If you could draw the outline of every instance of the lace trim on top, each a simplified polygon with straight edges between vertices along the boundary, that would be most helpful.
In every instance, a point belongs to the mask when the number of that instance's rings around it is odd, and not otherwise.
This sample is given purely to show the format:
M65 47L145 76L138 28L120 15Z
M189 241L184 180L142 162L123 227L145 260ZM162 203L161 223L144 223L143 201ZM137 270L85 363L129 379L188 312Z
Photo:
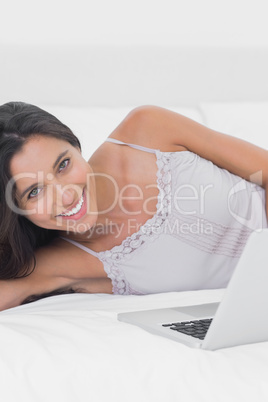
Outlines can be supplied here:
M112 282L114 294L128 295L129 294L143 294L131 288L126 279L122 268L117 265L124 258L128 258L135 250L144 246L145 242L149 240L152 241L160 235L163 225L171 211L171 179L172 179L170 162L174 155L174 153L163 152L156 150L157 175L158 197L156 212L154 216L148 220L145 224L141 226L139 230L124 240L121 245L113 247L112 249L104 251L98 253L98 257L103 263L105 272Z

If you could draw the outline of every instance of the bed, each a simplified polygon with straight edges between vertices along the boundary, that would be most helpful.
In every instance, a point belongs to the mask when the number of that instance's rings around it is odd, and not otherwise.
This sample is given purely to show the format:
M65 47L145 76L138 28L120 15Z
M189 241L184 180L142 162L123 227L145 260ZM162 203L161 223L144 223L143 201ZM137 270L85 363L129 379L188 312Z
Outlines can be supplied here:
M122 312L220 301L224 295L224 289L209 290L165 293L140 296L125 296L101 294L75 294L56 296L0 312L0 390L1 400L6 402L25 401L30 402L119 401L162 402L166 400L193 402L251 401L268 402L267 370L268 364L268 342L225 349L213 352L191 349L174 341L151 334L142 329L117 321L117 314ZM47 46L38 47L1 46L0 78L1 82L0 101L21 100L38 105L53 113L73 129L81 140L84 157L88 158L132 108L144 104L152 104L170 108L212 128L256 143L268 149L268 48L184 48L154 46L128 47Z

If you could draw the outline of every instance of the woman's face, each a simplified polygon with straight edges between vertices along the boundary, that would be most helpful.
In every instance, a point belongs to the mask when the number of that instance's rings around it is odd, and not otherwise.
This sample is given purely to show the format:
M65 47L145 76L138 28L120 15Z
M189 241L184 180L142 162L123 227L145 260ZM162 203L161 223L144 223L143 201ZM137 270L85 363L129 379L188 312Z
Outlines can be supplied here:
M82 157L79 149L74 147L68 142L51 137L47 137L38 135L31 138L24 145L21 151L14 155L11 161L10 168L13 180L16 186L16 196L20 210L19 213L25 216L36 225L44 228L68 231L73 232L84 232L90 229L95 223L97 219L97 209L95 189L95 184L93 172L90 166Z

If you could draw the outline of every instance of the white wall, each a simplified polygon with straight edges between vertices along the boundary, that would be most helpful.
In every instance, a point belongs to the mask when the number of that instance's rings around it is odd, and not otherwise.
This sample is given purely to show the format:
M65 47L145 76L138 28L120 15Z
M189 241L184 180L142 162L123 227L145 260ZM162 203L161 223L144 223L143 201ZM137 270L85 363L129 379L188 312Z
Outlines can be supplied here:
M142 44L216 45L220 46L229 45L244 46L249 45L268 46L267 0L120 0L12 0L0 0L0 12L1 16L0 33L0 44L30 44L34 43L45 44L74 44L78 43L87 44Z

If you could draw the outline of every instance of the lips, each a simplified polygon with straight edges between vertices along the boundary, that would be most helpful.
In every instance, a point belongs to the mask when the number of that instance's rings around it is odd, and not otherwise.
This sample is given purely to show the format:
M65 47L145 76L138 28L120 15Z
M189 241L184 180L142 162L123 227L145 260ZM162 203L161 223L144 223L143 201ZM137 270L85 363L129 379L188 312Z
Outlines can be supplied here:
M86 200L85 191L83 191L83 192L80 199L77 203L72 209L66 210L66 211L62 213L57 215L58 218L59 216L63 218L79 219L86 213Z

